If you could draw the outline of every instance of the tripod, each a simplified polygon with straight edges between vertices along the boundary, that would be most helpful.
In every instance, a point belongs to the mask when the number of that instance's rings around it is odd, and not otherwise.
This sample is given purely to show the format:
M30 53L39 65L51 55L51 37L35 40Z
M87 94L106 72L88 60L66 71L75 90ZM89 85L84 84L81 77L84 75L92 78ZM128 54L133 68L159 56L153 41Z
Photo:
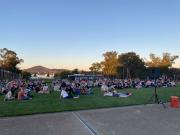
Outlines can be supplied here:
M154 98L154 102L158 104L162 104L162 105L164 108L165 110L166 106L165 105L159 97L157 93L157 88L156 79L155 81L154 94L152 96L148 101L147 104L151 102L151 100L152 102Z

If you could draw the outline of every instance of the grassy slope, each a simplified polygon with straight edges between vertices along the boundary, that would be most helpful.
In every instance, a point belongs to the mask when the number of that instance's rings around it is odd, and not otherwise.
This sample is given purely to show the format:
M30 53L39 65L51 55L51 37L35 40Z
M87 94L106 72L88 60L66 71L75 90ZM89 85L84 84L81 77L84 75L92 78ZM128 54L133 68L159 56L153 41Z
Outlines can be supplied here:
M55 92L49 95L37 94L35 94L33 99L28 101L16 101L4 102L3 100L4 96L0 96L0 117L7 116L14 116L25 115L41 113L57 112L66 111L78 110L89 109L103 108L110 107L117 107L122 106L137 105L146 103L149 100L152 95L154 91L153 89L149 89L131 90L133 89L119 90L122 92L133 92L133 96L127 98L107 97L103 97L101 91L100 93L100 89L96 88L95 90L94 88L94 95L86 96L82 96L78 99L64 99L60 101L59 98L59 93ZM170 96L175 95L180 97L180 86L179 86L175 88L158 88L158 93L161 98L164 102L168 102L170 98Z

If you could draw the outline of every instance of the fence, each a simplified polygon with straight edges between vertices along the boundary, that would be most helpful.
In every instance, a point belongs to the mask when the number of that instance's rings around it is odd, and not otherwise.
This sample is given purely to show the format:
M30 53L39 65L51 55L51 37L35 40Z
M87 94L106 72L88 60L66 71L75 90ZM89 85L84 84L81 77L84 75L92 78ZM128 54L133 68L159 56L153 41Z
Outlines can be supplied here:
M9 80L21 78L21 75L19 74L8 71L1 69L0 70L0 80L5 80L3 79Z

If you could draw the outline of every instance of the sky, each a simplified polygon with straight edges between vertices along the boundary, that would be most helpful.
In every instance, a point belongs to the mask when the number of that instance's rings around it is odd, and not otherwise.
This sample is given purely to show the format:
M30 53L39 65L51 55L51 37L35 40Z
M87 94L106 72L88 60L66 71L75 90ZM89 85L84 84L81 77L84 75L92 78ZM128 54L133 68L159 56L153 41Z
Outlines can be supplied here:
M108 51L117 51L119 54L134 51L142 57L148 59L150 53L154 53L161 57L163 52L168 52L174 55L180 55L180 0L0 0L0 48L7 48L16 52L20 58L24 59L24 63L19 66L23 69L28 68L33 66L40 65L50 68L61 68L72 69L77 68L81 70L87 70L93 62L99 62L103 60L102 54ZM179 58L173 66L176 67L180 67L180 58Z

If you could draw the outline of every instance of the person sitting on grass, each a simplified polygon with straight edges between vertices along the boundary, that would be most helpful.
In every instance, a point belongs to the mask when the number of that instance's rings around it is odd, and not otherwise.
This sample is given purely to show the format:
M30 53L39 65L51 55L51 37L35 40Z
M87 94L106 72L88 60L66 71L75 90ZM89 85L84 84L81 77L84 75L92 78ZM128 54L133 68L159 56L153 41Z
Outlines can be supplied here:
M42 88L42 90L37 93L45 94L49 94L50 92L49 93L49 88L47 84L45 84Z
M39 85L35 85L35 92L38 93L41 91L41 86Z
M24 86L20 86L20 91L18 93L18 100L27 100L32 99L27 95L29 94L25 93L24 88Z
M104 92L108 92L109 91L109 87L104 83L106 82L104 82L101 87L101 91Z
M75 97L73 97L73 93L74 93L72 88L70 88L72 87L68 85L68 87L64 82L63 85L61 87L61 95L59 95L65 99L75 98L79 98L79 96Z
M86 87L86 94L88 95L92 95L93 93L93 89L91 87L87 86Z
M4 101L10 101L15 99L12 95L12 93L10 89L7 94L5 96Z
M80 84L78 83L76 83L73 90L75 94L75 95L79 97L81 93Z
M8 90L4 87L2 87L0 91L0 94L7 94L8 92Z
M66 87L65 87L61 89L61 97L63 97L65 99L73 98L73 96L68 94L67 90L66 92Z

